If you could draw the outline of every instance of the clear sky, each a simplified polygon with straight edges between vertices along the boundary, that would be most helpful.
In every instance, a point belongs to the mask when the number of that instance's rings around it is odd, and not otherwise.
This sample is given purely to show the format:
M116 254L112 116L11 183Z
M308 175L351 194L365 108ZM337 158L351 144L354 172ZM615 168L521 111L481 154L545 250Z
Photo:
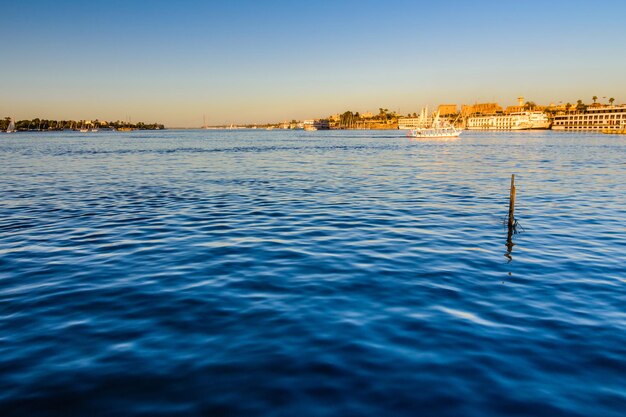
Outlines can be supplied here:
M279 121L324 116L345 110L376 111L381 106L404 113L417 111L424 105L494 101L513 105L520 94L537 103L591 101L591 96L615 97L617 103L626 101L626 0L605 0L601 2L571 0L479 1L341 1L235 0L223 1L159 0L25 1L3 2L0 13L0 80L0 116L88 119L126 119L162 122L169 126L200 126L205 113L209 124Z

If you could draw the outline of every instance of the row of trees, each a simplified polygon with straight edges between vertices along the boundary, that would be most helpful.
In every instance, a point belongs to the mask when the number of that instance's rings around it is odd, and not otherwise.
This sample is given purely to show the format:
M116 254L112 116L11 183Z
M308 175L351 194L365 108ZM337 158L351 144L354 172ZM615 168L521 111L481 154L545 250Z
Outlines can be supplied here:
M366 120L370 122L375 122L384 123L397 121L398 115L394 112L390 111L386 108L379 108L379 113L369 117L364 117L358 112L347 111L341 114L339 122L342 127L351 127L358 123Z
M568 102L565 106L566 107L566 111L586 111L588 107L589 106L582 101L584 100L578 99L576 105L574 105ZM613 105L616 99L612 97L608 99L609 105ZM598 97L594 95L592 98L594 106L595 105L597 104Z
M578 99L576 105L574 105L568 102L565 106L566 107L566 111L586 111L588 107L588 105L584 103L581 99ZM593 95L592 99L594 105L597 104L598 97ZM615 100L612 96L608 101L611 106L614 104Z
M589 106L582 101L584 100L578 99L575 105L569 102L565 104L565 108L566 112L575 111L579 112L583 112L587 110ZM537 106L533 101L528 101L524 106L525 110L533 110L537 108ZM558 111L549 107L544 110L548 113L554 113ZM597 105L598 97L594 95L592 98L593 102L593 105ZM616 99L612 97L608 99L609 105L613 105Z
M398 116L395 112L391 112L386 108L379 108L379 113L367 118L362 116L359 112L346 111L340 115L339 122L339 127L344 128L353 128L359 125L366 123L382 124L397 123Z
M615 98L612 97L608 99L610 105L613 105ZM592 98L594 104L596 104L598 99L598 97L594 95Z
M357 122L359 122L361 119L359 112L354 113L351 111L347 111L340 115L340 121L339 119L340 127L349 128L351 128L355 126Z
M36 118L29 120L23 120L15 121L15 128L19 131L50 131L73 130L77 130L84 127L89 128L111 129L128 128L142 130L153 130L164 129L164 125L156 123L148 124L141 122L133 123L120 121L106 122L102 122L98 120L88 122L83 120L53 120ZM12 118L6 117L0 120L0 131L6 130Z

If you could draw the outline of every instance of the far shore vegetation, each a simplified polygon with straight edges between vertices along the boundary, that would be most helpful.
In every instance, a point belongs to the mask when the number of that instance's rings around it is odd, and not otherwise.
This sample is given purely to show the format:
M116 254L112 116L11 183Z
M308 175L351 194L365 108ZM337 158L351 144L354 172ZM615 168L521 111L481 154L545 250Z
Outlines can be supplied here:
M122 130L159 130L165 128L163 124L153 123L135 122L135 123L120 121L80 120L54 120L35 118L36 119L14 120L16 131L52 131L75 130L85 129ZM0 131L6 130L10 124L11 118L5 117L0 120Z

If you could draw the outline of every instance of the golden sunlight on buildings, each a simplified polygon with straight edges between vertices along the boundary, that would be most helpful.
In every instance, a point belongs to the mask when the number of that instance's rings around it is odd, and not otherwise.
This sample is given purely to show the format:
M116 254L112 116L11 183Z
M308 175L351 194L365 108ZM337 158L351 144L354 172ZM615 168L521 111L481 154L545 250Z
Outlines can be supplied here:
M438 106L438 109L440 116L447 116L456 115L458 111L457 105L455 104L442 104Z
M468 116L474 114L493 114L498 113L503 111L502 107L496 103L477 103L472 105L462 105L461 112L463 117Z

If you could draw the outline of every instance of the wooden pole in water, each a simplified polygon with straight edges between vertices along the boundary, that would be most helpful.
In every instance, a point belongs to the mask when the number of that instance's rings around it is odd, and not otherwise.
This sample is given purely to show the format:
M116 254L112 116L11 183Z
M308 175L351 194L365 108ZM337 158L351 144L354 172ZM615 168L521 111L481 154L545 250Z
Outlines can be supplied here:
M515 182L515 175L513 174L511 178L510 201L508 219L508 228L507 241L506 246L508 251L505 255L509 260L509 262L513 260L511 254L514 245L512 239L513 235L515 232L515 220L514 216L516 191Z
M510 196L510 200L508 220L508 225L509 229L512 229L514 225L515 221L514 217L515 205L516 192L515 181L515 176L516 175L512 174L511 181Z

